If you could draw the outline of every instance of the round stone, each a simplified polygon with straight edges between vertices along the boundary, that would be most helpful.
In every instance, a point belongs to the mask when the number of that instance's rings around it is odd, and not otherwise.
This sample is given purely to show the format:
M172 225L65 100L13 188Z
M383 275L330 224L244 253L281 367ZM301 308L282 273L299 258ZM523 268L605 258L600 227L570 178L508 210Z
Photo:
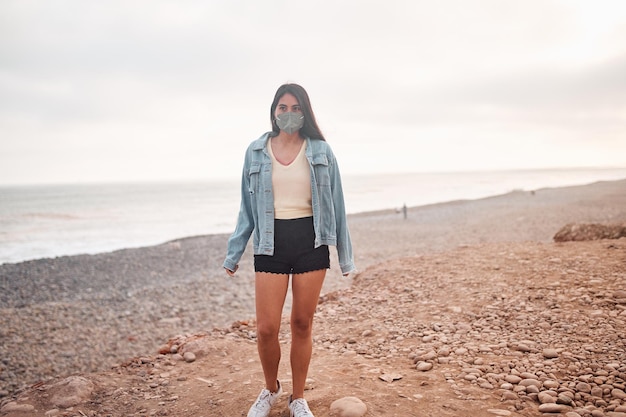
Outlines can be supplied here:
M569 409L568 408L567 406L554 403L547 403L545 404L541 404L538 408L540 412L545 413L560 413Z
M558 358L559 356L558 351L555 349L554 349L547 348L543 350L543 354L544 358L549 359Z
M367 406L357 397L343 397L343 398L336 400L332 403L330 407L331 415L341 417L360 417L366 414L367 410Z
M522 380L522 378L516 375L506 375L504 379L507 382L513 384L519 384Z
M431 370L433 367L433 363L421 361L417 363L416 369L423 372Z
M541 404L552 403L556 403L556 397L555 397L551 395L546 392L540 392L538 395L538 399Z

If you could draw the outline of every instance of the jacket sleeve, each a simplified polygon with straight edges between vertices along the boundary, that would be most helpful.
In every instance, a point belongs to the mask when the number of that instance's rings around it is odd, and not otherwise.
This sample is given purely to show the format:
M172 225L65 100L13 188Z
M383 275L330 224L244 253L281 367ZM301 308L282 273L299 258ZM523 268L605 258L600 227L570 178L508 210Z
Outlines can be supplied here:
M254 221L251 202L248 171L250 163L250 149L247 149L244 165L242 172L241 185L241 203L235 230L228 240L227 251L227 255L223 265L224 268L234 271L242 256L252 233L254 229Z
M329 149L330 171L331 186L333 203L335 213L335 217L337 237L337 250L339 263L342 274L346 274L355 271L356 267L354 263L352 245L351 239L348 227L342 184L341 178L338 165L332 150Z

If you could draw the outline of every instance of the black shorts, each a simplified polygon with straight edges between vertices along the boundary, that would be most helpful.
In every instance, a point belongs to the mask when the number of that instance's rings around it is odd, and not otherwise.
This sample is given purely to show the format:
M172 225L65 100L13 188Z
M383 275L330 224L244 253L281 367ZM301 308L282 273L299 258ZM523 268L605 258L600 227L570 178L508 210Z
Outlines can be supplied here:
M274 255L254 255L255 272L265 272L281 274L299 274L312 271L330 268L329 250L327 245L323 245L318 248L314 248L315 236L312 216L310 217L284 220L280 219L274 219Z

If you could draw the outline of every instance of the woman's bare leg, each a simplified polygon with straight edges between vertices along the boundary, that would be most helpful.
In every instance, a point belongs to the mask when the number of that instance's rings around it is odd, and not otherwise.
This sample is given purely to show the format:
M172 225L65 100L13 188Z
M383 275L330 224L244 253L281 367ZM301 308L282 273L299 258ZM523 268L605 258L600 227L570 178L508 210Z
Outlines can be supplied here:
M260 272L256 272L255 277L255 294L257 329L257 347L263 370L267 389L274 393L278 390L277 381L278 369L281 357L281 351L279 341L279 333L283 308L289 283L289 275Z
M304 394L304 388L312 352L312 327L314 314L317 306L319 297L326 274L326 269L293 275L292 282L293 302L291 316L291 328L292 338L291 353L290 357L291 363L293 383L292 399L302 398Z

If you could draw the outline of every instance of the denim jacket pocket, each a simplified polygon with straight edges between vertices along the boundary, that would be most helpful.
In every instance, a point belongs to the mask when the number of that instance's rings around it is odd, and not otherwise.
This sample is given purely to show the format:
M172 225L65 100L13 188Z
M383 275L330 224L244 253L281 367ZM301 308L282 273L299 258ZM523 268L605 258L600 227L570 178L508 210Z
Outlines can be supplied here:
M253 163L250 167L248 171L249 183L249 190L248 190L250 194L254 194L258 191L261 166L259 163Z
M328 187L331 183L330 179L329 162L327 156L324 154L318 154L312 156L312 164L314 168L316 181L319 186Z

